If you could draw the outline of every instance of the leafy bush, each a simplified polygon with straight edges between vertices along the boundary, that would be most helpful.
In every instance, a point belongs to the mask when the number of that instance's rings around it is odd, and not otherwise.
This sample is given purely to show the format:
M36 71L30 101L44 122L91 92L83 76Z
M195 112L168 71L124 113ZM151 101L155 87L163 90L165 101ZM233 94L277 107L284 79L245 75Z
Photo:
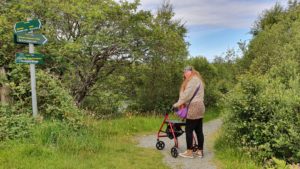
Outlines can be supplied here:
M0 117L0 141L4 140L28 137L32 134L31 132L32 127L35 122L31 116L32 111L31 104L31 99L29 70L28 66L24 65L12 65L11 68L12 70L9 75L8 83L11 90L11 96L12 104L5 106L1 106ZM38 120L44 119L65 121L69 126L75 129L82 127L82 122L80 112L77 108L73 101L73 98L69 94L62 86L59 82L59 80L47 73L41 70L37 69L36 75L37 77L37 90L38 112L39 116Z
M4 140L20 138L29 137L31 134L31 129L33 126L34 122L35 121L31 118L26 114L22 114L16 115L9 113L8 114L10 108L7 106L1 106L0 111L0 141L4 141Z
M63 88L58 79L47 73L38 69L36 74L37 78L37 92L38 110L40 115L47 119L55 119L71 121L75 121L79 118L80 112L73 101L73 99L65 89ZM27 114L31 112L31 92L30 83L29 70L28 66L22 65L13 65L12 70L10 74L10 82L11 94L13 102L12 111L10 111L14 114Z
M98 90L100 91L95 91L92 96L86 97L82 104L83 107L87 107L89 110L89 115L98 119L116 116L121 114L122 113L122 109L121 108L123 104L121 103L125 102L120 99L124 98L124 96L120 94L115 93L108 91L102 91Z
M290 165L285 162L287 161L276 159L278 158L271 158L273 159L269 161L266 166L267 169L295 169L299 167L295 164L290 164Z
M288 60L280 65L274 67L265 75L255 75L247 74L242 76L234 90L229 93L224 101L227 113L225 120L226 135L227 139L231 140L234 144L238 145L261 161L267 160L273 157L291 162L300 162L300 134L300 84L299 67L297 63Z

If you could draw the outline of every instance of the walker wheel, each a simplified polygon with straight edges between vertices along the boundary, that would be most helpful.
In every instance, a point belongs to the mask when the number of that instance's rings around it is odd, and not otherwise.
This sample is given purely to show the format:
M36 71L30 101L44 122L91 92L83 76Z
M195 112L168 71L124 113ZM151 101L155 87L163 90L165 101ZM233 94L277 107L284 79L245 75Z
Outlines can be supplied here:
M171 153L172 157L177 158L178 154L178 151L176 147L174 147L171 149Z
M159 150L163 150L165 146L165 143L162 141L158 141L156 144L156 148Z

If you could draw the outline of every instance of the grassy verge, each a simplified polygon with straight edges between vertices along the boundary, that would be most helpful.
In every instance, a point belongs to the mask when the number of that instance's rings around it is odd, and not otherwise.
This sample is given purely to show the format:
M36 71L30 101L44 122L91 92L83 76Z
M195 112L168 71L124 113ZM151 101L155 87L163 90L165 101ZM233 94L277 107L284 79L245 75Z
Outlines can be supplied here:
M221 130L214 136L215 142L214 148L215 150L215 162L220 169L234 169L232 168L241 169L239 168L246 169L262 169L263 167L255 163L253 159L251 159L249 155L246 154L240 150L236 147L232 146L222 137Z
M215 155L214 161L217 165L217 168L222 169L234 169L232 168L241 169L239 168L246 169L262 169L263 167L256 163L249 155L237 148L237 147L230 144L228 142L224 137L223 135L226 131L225 130L221 128L221 129L209 138L215 143L212 147L214 149ZM218 112L218 116L222 116L219 113L220 111L221 110L215 112ZM214 116L216 115L211 115Z
M161 118L151 117L127 117L119 119L106 121L89 121L89 127L75 131L62 123L58 122L46 122L37 126L32 137L28 139L22 140L4 142L0 143L0 168L6 169L9 168L39 169L43 168L56 169L83 168L118 169L120 168L125 169L142 168L146 169L167 168L162 162L162 156L158 151L154 151L137 147L133 137L137 133L154 131L161 122Z
M214 147L216 156L214 160L218 167L218 168L223 169L230 169L234 168L238 169L242 168L243 169L265 169L263 168L272 169L299 169L300 165L298 164L287 164L284 160L280 160L276 158L272 158L271 163L266 164L265 163L263 167L262 164L259 164L252 158L246 153L242 151L236 147L229 144L226 141L222 136L221 130L213 136L213 140L215 140L215 144Z
M206 122L216 119L220 116L220 110L217 108L208 108L205 113L204 122Z
M153 132L157 131L164 117L162 115L157 117L151 116L146 117L134 116L128 116L112 120L102 120L98 121L90 119L86 119L85 123L89 126L75 131L67 125L61 122L44 122L36 126L31 137L26 139L12 141L0 142L0 169L39 169L43 168L52 169L87 169L85 168L110 169L163 169L168 168L162 161L162 154L158 151L137 147L136 142L133 138L138 134ZM218 112L209 109L206 114L205 121L212 120L218 116ZM177 117L171 114L172 119Z

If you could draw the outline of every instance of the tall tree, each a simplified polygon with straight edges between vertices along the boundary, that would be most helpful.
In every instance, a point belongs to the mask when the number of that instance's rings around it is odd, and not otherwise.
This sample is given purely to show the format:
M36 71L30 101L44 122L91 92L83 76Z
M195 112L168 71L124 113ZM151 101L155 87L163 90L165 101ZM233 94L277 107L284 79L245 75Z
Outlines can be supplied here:
M142 79L142 83L138 90L138 101L142 107L142 111L165 111L170 108L171 104L176 101L179 90L179 86L182 79L181 73L184 62L187 56L187 44L184 39L187 30L180 20L174 20L174 13L172 5L168 1L164 1L160 8L158 10L156 16L153 21L151 39L148 40L149 44L149 49L144 60L144 64L141 68L144 74Z
M112 0L79 0L75 1L63 0L49 0L41 1L21 0L20 2L10 1L6 1L8 10L6 14L6 19L16 11L23 14L18 18L14 18L12 22L19 20L23 20L27 17L37 18L41 19L44 27L43 31L49 38L49 44L41 50L49 56L52 56L48 60L53 61L50 68L45 68L59 73L60 79L64 81L71 89L73 96L79 106L96 82L105 78L121 66L127 65L141 57L146 50L145 41L144 39L149 31L149 23L152 17L149 11L137 11L138 1L131 3L125 1L118 3ZM56 64L59 60L62 64Z
M135 63L134 67L138 70L142 70L145 74L142 85L136 88L134 92L136 96L140 93L139 98L143 95L145 99L149 96L154 106L155 104L165 100L175 93L164 88L166 86L177 84L181 81L179 73L187 52L187 44L184 40L186 29L182 23L173 19L174 13L170 4L166 3L159 10L156 15L152 15L150 11L138 10L139 1L130 3L125 1L117 2L113 0L55 0L33 1L29 0L11 1L2 1L0 22L0 28L1 44L0 55L4 57L0 59L1 65L8 66L13 63L15 53L19 50L26 50L25 46L13 44L11 31L14 24L19 21L24 21L28 17L41 19L43 27L39 32L45 34L49 40L46 46L37 47L36 51L46 54L46 65L41 65L41 69L56 75L63 83L66 88L69 88L77 104L80 105L86 97L91 95L91 92L99 89L105 83L112 83L110 76L117 71L127 70L127 66ZM166 92L160 93L163 87ZM132 77L134 76L121 75L125 77ZM173 88L177 92L177 86ZM121 72L125 74L128 72Z

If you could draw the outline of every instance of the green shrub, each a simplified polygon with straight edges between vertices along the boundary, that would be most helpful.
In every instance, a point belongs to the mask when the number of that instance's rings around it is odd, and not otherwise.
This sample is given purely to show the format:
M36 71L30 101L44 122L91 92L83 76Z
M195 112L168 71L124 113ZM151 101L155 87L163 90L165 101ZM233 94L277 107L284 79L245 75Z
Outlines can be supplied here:
M112 117L114 117L119 115L125 110L121 108L124 107L124 100L126 100L126 96L122 95L122 92L121 94L113 91L101 90L95 89L95 90L91 95L86 97L81 106L83 108L88 108L89 112L89 115L97 119Z
M252 158L251 158L249 154L243 152L241 148L236 146L232 144L229 139L225 138L224 139L224 134L221 134L222 135L217 135L217 138L215 142L214 147L216 151L216 158L218 162L220 168L225 169L230 169L234 168L243 169L263 169L262 165L260 165ZM227 132L226 131L226 130L221 130L221 133Z
M7 106L1 106L0 111L0 141L5 141L3 140L22 138L29 137L31 134L31 130L34 124L34 120L26 114L22 114L16 115L8 113L10 108Z
M32 117L31 98L31 93L29 71L28 66L24 65L11 65L12 70L9 75L9 81L8 83L11 90L11 104L6 106L1 106L0 117L0 141L9 139L13 139L29 137L32 133L32 127L35 122ZM47 73L41 70L37 69L36 73L37 81L37 90L38 112L39 117L38 120L44 119L49 120L58 120L63 121L70 127L76 130L83 126L81 113L74 103L72 98L69 94L62 86L59 82L59 80Z
M41 70L37 69L36 73L37 89L38 113L46 119L55 119L71 121L77 121L80 116L80 112L77 108L72 98L68 92L62 86L57 78ZM13 102L12 107L12 113L17 114L25 114L31 113L31 90L30 83L29 70L28 66L24 65L12 65L12 70L10 73L10 81L11 95Z
M300 78L297 63L291 61L287 61L275 67L274 67L265 75L253 75L247 74L242 76L234 90L229 93L224 101L227 113L225 120L226 135L227 139L231 140L236 145L238 145L261 161L264 161L273 157L291 162L300 162L300 144L299 146L300 138L300 92Z

